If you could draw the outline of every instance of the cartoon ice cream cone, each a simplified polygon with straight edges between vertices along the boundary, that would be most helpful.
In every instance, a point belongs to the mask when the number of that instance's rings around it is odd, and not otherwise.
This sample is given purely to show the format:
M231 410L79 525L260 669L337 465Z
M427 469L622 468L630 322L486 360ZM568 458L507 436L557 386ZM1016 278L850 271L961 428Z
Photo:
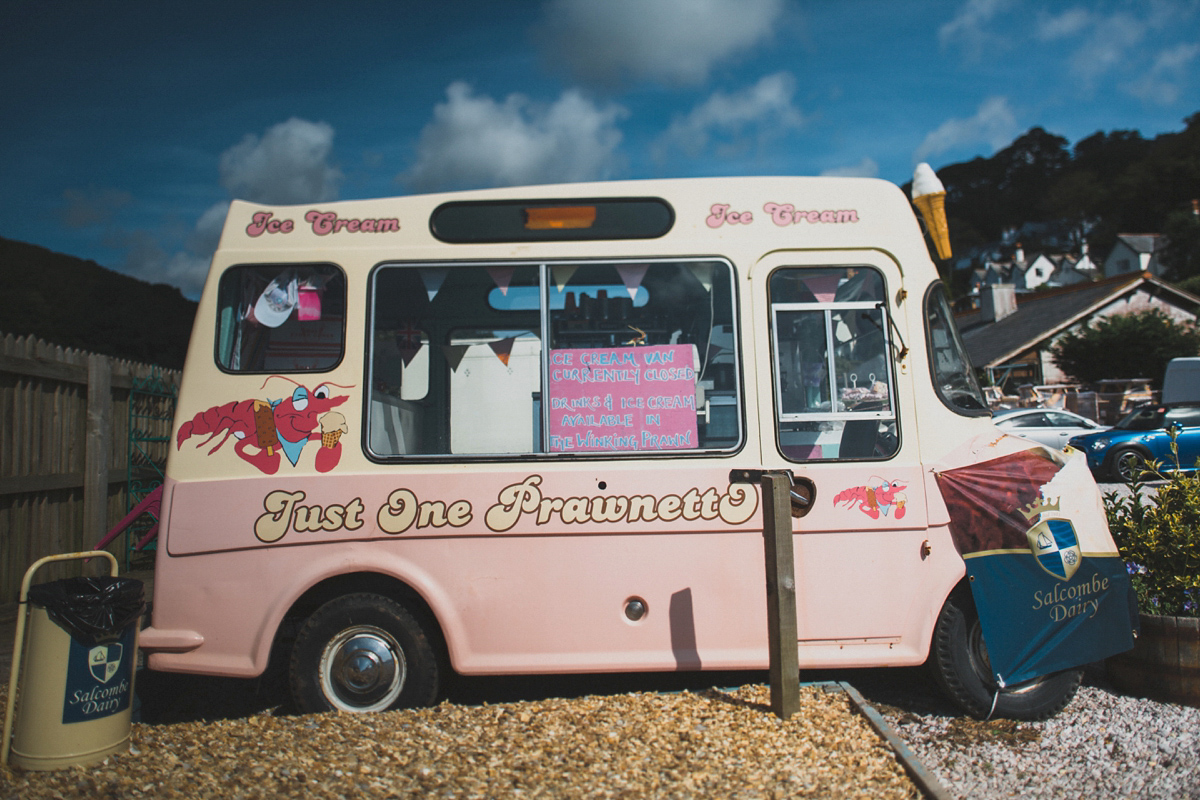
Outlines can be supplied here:
M945 200L946 192L943 185L929 165L923 161L915 169L912 189L913 201L919 210L932 237L939 259L944 260L949 259L952 254L949 239L948 226L945 211Z
M320 417L320 423L322 435L321 439L323 448L332 449L338 444L341 437L348 429L344 415L338 412L329 412Z

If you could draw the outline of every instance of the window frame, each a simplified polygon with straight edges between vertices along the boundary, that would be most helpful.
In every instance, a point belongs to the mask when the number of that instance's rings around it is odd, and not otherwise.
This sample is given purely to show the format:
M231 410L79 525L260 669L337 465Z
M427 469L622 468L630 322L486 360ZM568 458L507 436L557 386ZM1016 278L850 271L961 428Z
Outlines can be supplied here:
M272 262L252 262L231 264L223 269L218 280L216 298L217 305L213 345L213 363L221 373L232 375L267 375L320 374L332 372L339 368L345 359L347 350L350 284L346 270L336 263L329 261L307 262ZM342 306L344 310L341 326L338 356L329 366L281 370L277 369L232 369L221 362L221 327L223 287L227 277L236 270L257 269L278 269L280 275L287 270L316 269L330 267L341 277L343 288Z
M773 431L775 448L791 463L858 463L895 460L902 448L901 411L895 359L895 323L891 315L887 274L879 265L867 262L823 262L817 263L783 263L773 266L765 278L770 361L767 368L771 371ZM881 316L881 330L888 394L888 408L880 410L784 413L783 406L782 373L778 329L778 311L822 311L824 324L827 372L830 376L830 395L831 407L838 390L835 371L837 341L833 327L833 312L840 310L878 310ZM842 422L845 437L845 424L872 420L880 423L891 422L894 427L894 446L890 453L872 456L851 456L828 458L797 458L787 453L781 437L786 425ZM774 302L771 296L771 280L782 270L796 271L869 270L879 277L880 300L796 302Z
M748 436L740 305L738 271L731 258L716 255L682 257L677 256L545 258L446 260L388 260L377 263L368 274L366 298L366 341L364 349L364 383L369 389L362 394L364 454L370 462L385 464L407 463L490 462L576 460L636 460L640 459L733 457L746 447ZM737 436L733 445L721 447L697 447L688 449L589 451L551 451L549 440L550 407L545 400L550 378L550 352L553 344L551 295L556 289L551 270L557 266L615 266L629 263L648 264L694 264L707 262L721 263L728 271L729 307L734 372L733 399L737 406ZM392 269L442 268L446 269L483 268L495 266L514 267L532 266L539 270L540 291L537 334L541 343L540 364L541 383L538 392L542 399L538 415L537 449L518 453L450 453L380 454L372 450L369 432L372 424L371 407L374 391L372 380L375 343L377 280L382 272Z

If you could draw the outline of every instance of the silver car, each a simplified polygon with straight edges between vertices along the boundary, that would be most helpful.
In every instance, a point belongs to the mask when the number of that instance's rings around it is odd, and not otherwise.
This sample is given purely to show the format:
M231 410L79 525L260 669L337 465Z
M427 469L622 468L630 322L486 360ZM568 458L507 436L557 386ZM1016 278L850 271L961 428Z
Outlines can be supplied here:
M1030 439L1051 448L1062 449L1073 436L1101 431L1108 429L1089 419L1069 411L1041 408L1000 409L992 414L996 426L1006 433Z

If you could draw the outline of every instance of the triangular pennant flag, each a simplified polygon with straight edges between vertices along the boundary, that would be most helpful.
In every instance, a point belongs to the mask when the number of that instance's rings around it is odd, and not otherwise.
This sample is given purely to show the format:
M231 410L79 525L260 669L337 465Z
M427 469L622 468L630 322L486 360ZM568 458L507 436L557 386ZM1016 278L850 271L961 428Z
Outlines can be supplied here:
M508 365L511 352L515 340L514 336L488 343L499 360L506 366Z
M419 270L428 295L429 301L432 302L438 293L446 277L448 270L444 268L423 268Z
M708 262L701 262L699 263L690 263L688 266L696 278L702 285L706 291L711 292L712 288L714 267L712 263Z
M804 277L803 281L805 285L819 302L830 302L834 300L841 274Z
M408 366L411 361L420 350L423 344L422 340L423 336L422 331L411 323L406 322L396 331L395 342L405 366Z
M467 345L443 345L442 349L445 358L452 372L456 371L470 346Z
M506 266L495 266L486 268L493 280L501 291L502 295L506 295L516 267Z
M557 264L551 266L552 278L559 292L563 292L579 265L571 264Z
M637 297L637 293L648 267L646 264L623 264L616 267L632 299L636 301Z

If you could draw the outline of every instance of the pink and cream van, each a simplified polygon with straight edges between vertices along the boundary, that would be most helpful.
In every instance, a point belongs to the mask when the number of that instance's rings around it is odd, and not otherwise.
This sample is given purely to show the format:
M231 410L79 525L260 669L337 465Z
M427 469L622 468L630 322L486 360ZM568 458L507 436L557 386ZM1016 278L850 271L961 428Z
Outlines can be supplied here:
M431 703L450 670L467 675L765 668L768 662L762 503L757 485L729 482L733 469L789 470L816 486L808 515L794 519L800 668L931 664L939 682L968 713L1044 717L1070 701L1084 664L1128 641L1126 585L1086 463L996 431L960 343L946 293L909 200L893 184L867 179L727 178L561 185L282 207L232 204L192 331L164 490L151 626L140 635L150 669L239 677L260 676L274 648L288 647L291 692L299 709L366 711ZM1070 635L1069 658L1053 648Z

